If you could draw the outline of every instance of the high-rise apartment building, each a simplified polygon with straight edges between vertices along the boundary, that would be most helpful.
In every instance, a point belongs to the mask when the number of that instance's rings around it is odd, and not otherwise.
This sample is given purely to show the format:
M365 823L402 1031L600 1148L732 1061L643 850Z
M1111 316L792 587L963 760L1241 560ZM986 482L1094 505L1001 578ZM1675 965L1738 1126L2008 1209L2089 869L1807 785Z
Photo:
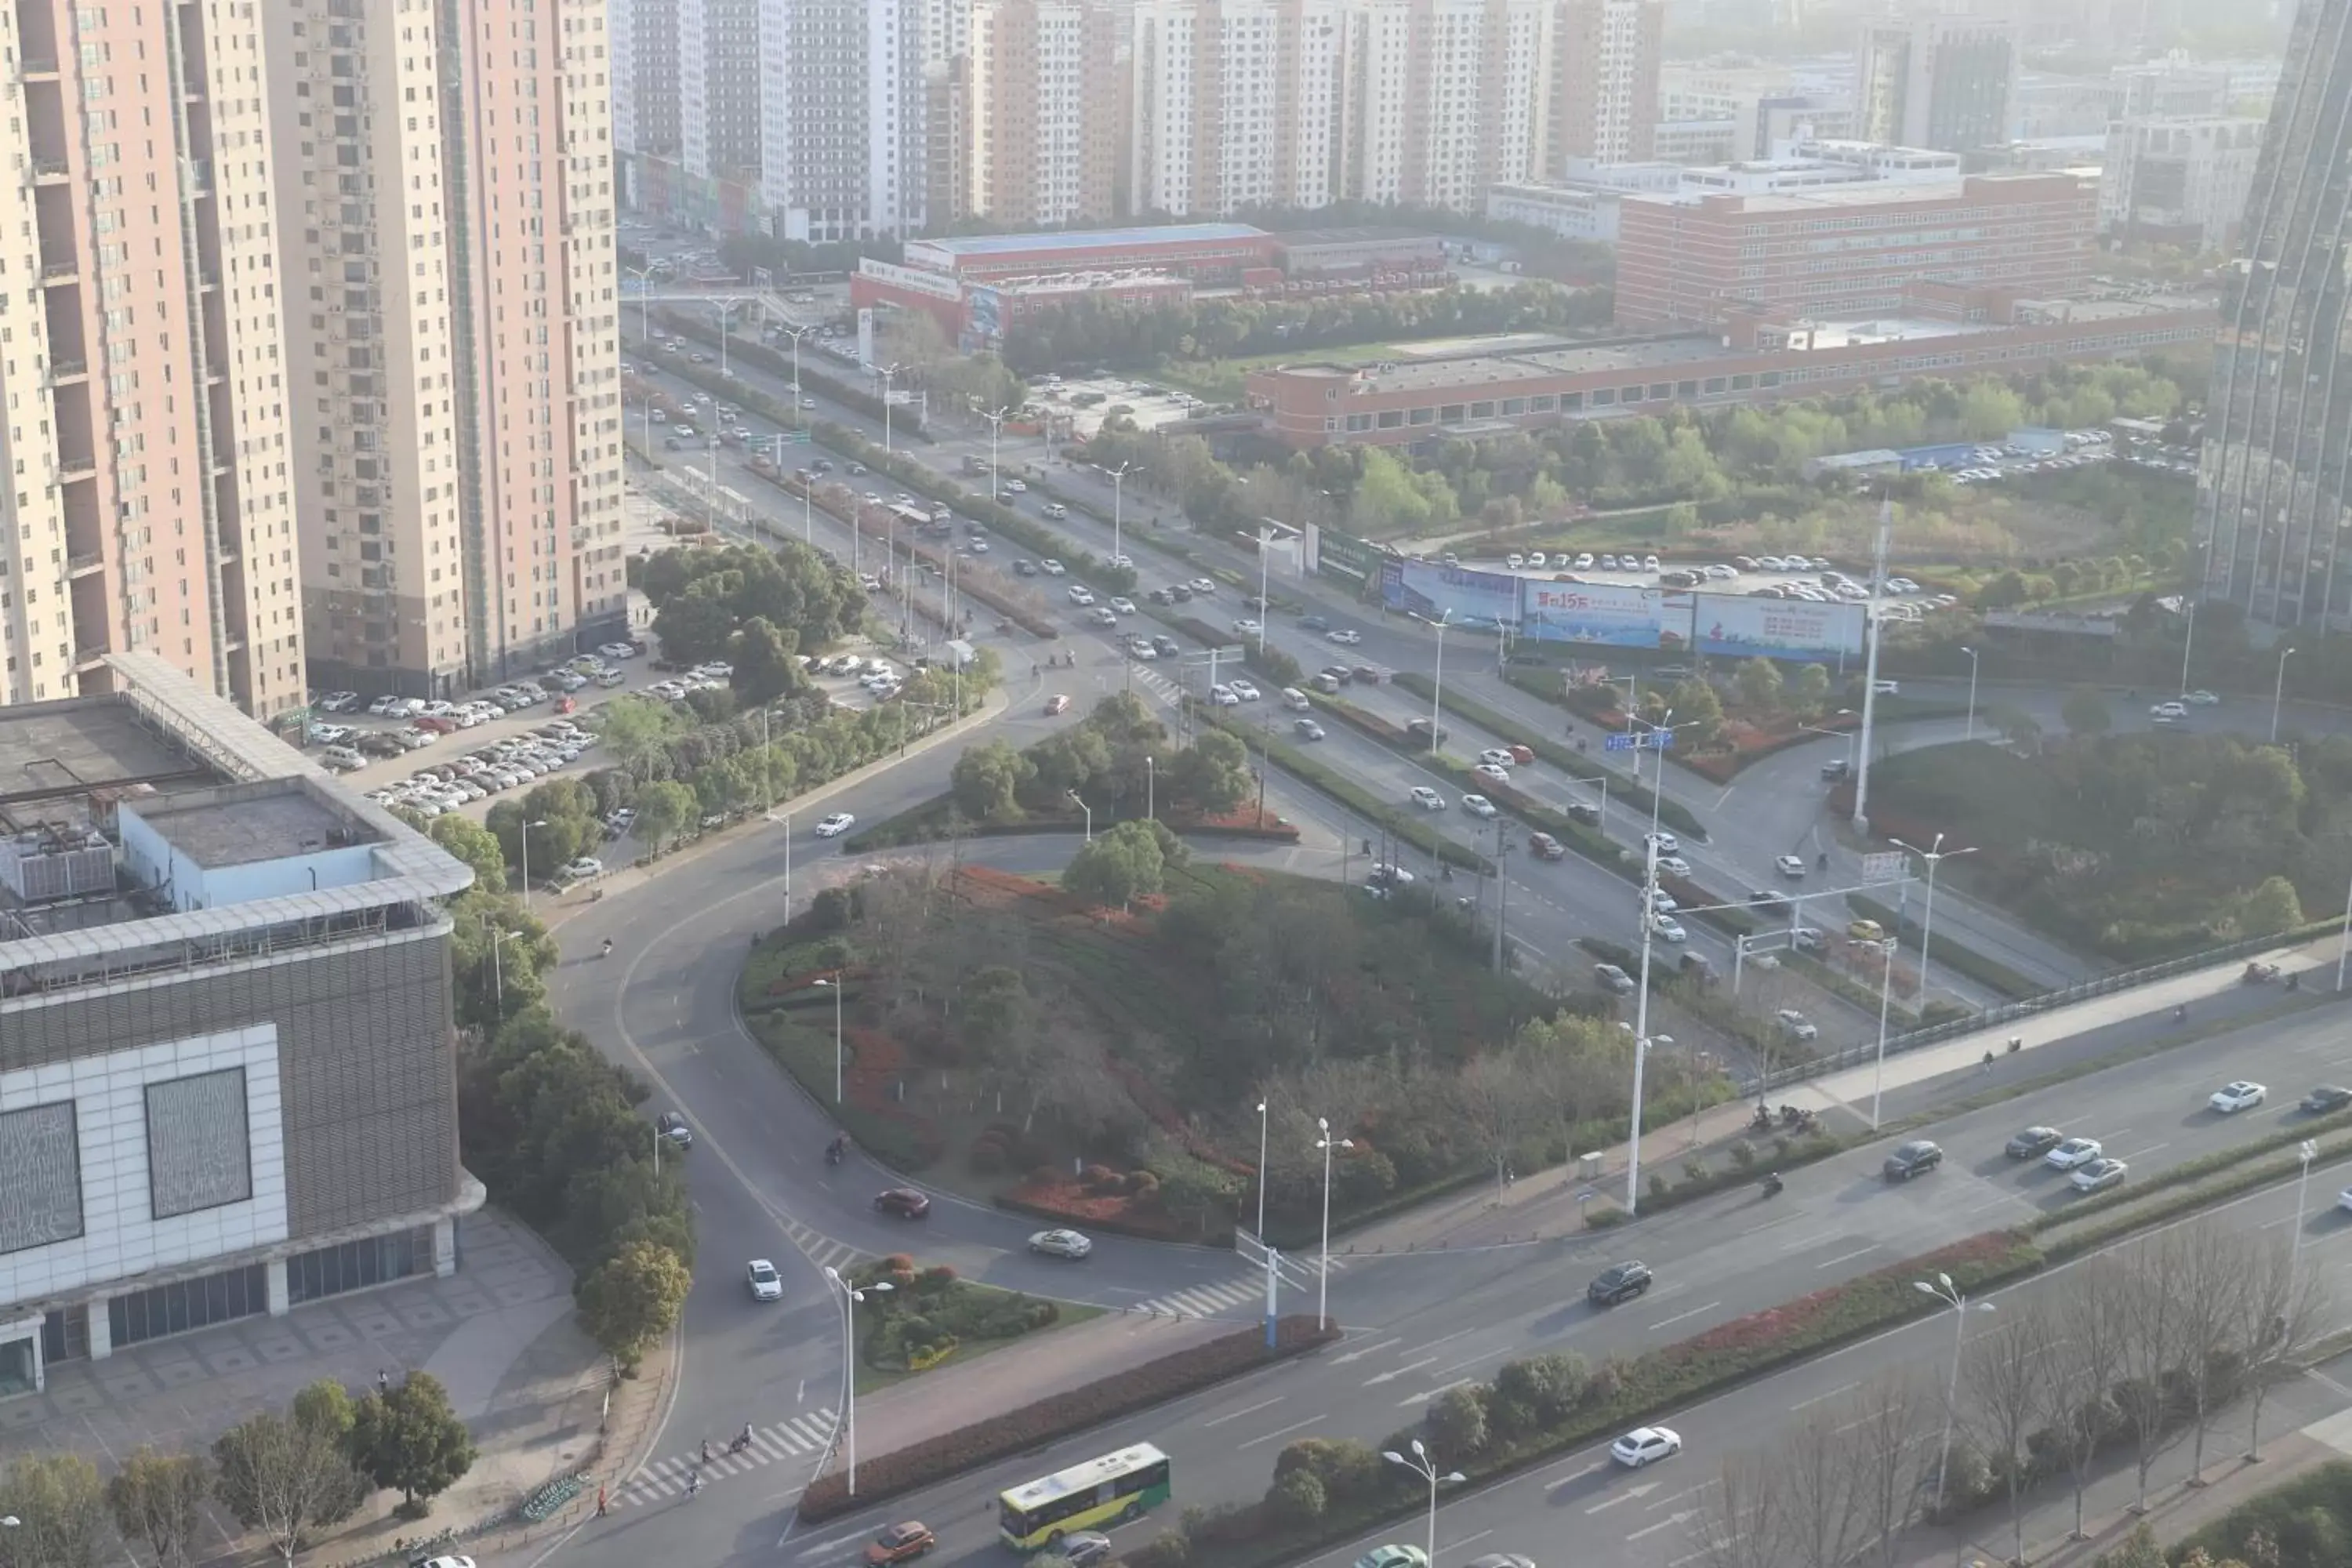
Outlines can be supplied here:
M617 303L611 247L614 171L603 6L595 0L281 0L266 13L280 67L268 80L284 148L278 165L280 266L294 321L288 417L303 542L303 604L319 683L440 698L503 674L514 662L569 646L580 627L625 616L617 426Z
M761 56L761 0L676 0L678 58L677 107L681 163L688 177L702 181L755 178L763 166Z
M1477 211L1490 185L1524 181L1538 174L1546 142L1556 6L1549 0L1415 0L1402 110L1405 133L1402 195L1406 201Z
M2176 246L2193 253L2221 249L2233 244L2245 211L2264 128L2261 120L2222 117L2203 119L2136 118L2115 121L2108 127L2101 186L2103 216L2109 226L2130 238Z
M678 154L681 149L680 0L611 0L610 37L614 141L622 153Z
M293 400L282 347L283 282L273 248L272 164L282 150L256 87L271 67L261 19L251 7L207 4L77 5L62 0L21 0L0 13L0 38L12 57L5 137L13 177L0 195L0 374L8 477L0 483L0 706L112 690L108 654L148 653L264 719L301 705L304 659L293 501L285 430Z
M1860 140L1947 151L1967 151L2011 141L2021 45L2016 23L1998 16L1949 14L1871 19L1863 24L1857 52L1857 85L1853 135Z
M2344 258L2352 247L2352 2L2307 0L2297 14L2246 206L2241 261L2229 280L2210 385L2197 534L2209 539L2203 595L2235 604L2263 624L2340 630L2352 624L2352 357Z
M962 112L970 169L961 189L967 210L1008 227L1045 227L1106 219L1113 213L1115 168L1125 95L1117 80L1115 16L1096 0L978 0L971 10L968 89Z
M1133 9L1130 201L1138 211L1213 215L1253 205L1317 206L1339 195L1338 160L1343 27L1353 7L1344 0L1139 0Z
M1561 0L1554 55L1557 73L1548 173L1559 174L1571 157L1609 163L1646 161L1654 155L1654 130L1661 119L1660 79L1665 5L1663 0Z
M1714 327L1730 311L1759 310L1811 318L1901 315L1918 284L1967 292L1992 290L2024 300L2061 300L2084 291L2095 233L2096 191L2073 174L1979 175L1941 184L1892 179L1756 195L1689 189L1670 195L1630 195L1620 204L1616 320L1624 324Z
M923 228L933 179L927 116L933 97L951 84L925 77L926 50L955 37L967 26L926 0L760 0L757 52L761 131L760 193L775 232L784 238L816 241L900 236Z

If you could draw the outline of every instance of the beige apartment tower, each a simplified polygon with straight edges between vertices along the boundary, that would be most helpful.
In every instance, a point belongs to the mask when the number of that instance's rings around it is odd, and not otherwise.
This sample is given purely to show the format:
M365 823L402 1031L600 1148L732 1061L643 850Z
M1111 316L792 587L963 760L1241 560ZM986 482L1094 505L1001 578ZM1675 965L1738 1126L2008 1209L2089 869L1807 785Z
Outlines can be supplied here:
M268 84L280 137L281 247L297 343L289 415L303 543L303 605L316 685L428 697L450 696L621 628L624 623L609 52L600 0L278 0L265 9L278 65Z
M963 127L970 151L969 171L961 191L971 210L1004 227L1027 228L1105 221L1114 216L1114 186L1124 95L1117 82L1117 17L1100 0L977 0L971 10L971 54Z
M301 706L304 656L285 418L288 404L267 114L257 89L269 63L257 7L227 0L72 5L66 0L13 0L0 6L0 43L7 61L0 144L13 176L0 184L0 705L109 691L108 653L148 652L266 721Z

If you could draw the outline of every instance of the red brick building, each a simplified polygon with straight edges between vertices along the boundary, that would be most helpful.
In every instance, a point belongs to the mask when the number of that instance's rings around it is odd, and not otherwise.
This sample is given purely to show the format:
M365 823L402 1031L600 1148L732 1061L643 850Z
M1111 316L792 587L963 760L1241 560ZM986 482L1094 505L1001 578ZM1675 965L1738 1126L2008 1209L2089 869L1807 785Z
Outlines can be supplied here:
M2058 300L2083 293L2091 269L2097 216L2096 188L2066 173L1972 175L1956 186L1873 183L1771 195L1627 196L1621 202L1615 318L1625 325L1711 327L1737 310L1849 318L1904 310L1909 286L1925 282L2024 299Z

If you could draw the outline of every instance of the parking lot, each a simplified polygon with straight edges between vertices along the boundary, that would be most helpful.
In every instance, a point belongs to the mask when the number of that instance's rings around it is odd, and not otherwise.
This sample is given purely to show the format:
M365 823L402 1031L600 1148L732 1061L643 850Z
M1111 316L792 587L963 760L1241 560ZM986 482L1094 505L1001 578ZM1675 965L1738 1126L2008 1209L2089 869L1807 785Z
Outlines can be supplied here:
M1090 439L1107 416L1115 412L1127 413L1140 428L1150 429L1194 416L1208 410L1206 405L1188 393L1113 376L1060 378L1050 374L1040 378L1033 391L1033 400L1054 413L1070 417L1077 439Z

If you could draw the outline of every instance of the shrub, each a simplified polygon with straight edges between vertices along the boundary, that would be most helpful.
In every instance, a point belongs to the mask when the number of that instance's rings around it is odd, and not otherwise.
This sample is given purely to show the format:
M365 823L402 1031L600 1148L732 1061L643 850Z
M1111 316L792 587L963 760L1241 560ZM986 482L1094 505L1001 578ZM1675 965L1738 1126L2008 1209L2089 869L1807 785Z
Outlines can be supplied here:
M1492 1436L1488 1415L1491 1392L1487 1385L1462 1384L1446 1390L1429 1405L1424 1422L1431 1440L1439 1452L1453 1455L1474 1455L1486 1448Z
M1150 1361L1103 1379L861 1463L859 1493L849 1495L845 1474L821 1476L803 1491L797 1509L802 1519L815 1523L930 1485L945 1478L1252 1371L1276 1359L1305 1352L1337 1338L1309 1316L1289 1316L1278 1321L1276 1349L1267 1351L1261 1329L1252 1328Z
M1758 1153L1753 1143L1745 1139L1739 1139L1729 1147L1729 1155L1735 1164L1743 1172L1750 1170L1755 1163Z
M916 1288L919 1293L927 1294L943 1293L957 1282L958 1275L952 1266L941 1264L929 1267L921 1270L917 1279Z
M1286 1529L1305 1530L1321 1520L1327 1506L1326 1490L1320 1479L1310 1470L1297 1469L1279 1476L1268 1489L1265 1499L1266 1512Z
M1581 1404L1595 1384L1582 1356L1563 1352L1536 1356L1524 1361L1507 1363L1498 1370L1495 1386L1497 1397L1528 1412L1536 1421L1548 1425L1560 1421Z
M1646 1181L1650 1194L1654 1198L1664 1199L1669 1194L1671 1188L1668 1179L1662 1173L1653 1171Z

